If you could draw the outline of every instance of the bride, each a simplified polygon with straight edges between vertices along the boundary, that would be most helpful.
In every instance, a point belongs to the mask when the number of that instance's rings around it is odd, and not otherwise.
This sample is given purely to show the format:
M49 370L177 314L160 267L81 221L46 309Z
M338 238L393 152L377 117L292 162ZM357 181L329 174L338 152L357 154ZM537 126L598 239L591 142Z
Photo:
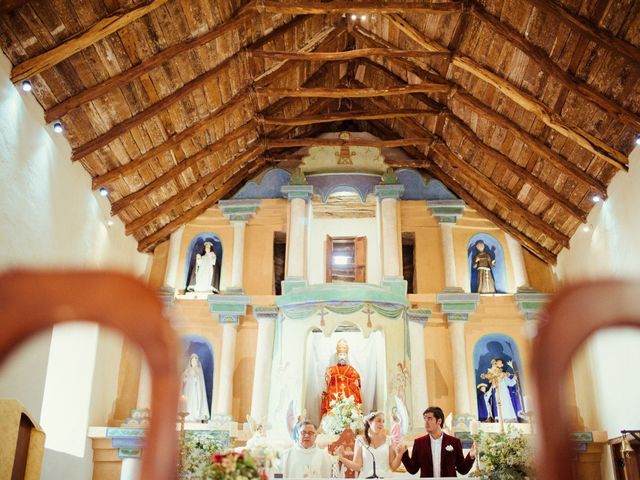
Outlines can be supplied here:
M400 465L402 456L397 454L390 437L386 436L384 432L384 413L377 411L371 413L365 417L364 426L364 437L357 437L355 446L353 459L351 460L344 457L344 447L340 446L337 450L339 460L347 467L352 470L360 472L360 478L370 478L373 474L373 459L375 456L376 475L380 477L386 477L391 471L395 471Z

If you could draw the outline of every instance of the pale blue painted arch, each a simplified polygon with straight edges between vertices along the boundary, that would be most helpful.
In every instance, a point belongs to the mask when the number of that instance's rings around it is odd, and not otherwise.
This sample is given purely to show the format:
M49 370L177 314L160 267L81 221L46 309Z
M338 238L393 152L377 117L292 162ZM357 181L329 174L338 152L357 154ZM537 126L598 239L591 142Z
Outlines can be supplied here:
M475 249L475 244L482 239L485 245L485 251L490 254L495 261L496 265L492 270L494 278L496 293L506 293L508 290L506 270L506 264L503 247L497 239L490 234L482 232L474 235L470 238L467 244L467 259L469 275L469 284L471 293L477 291L477 270L472 268L472 260Z
M206 241L210 241L213 245L212 251L214 252L217 258L214 273L213 283L215 287L219 289L219 285L220 279L223 254L223 246L220 238L215 232L201 232L193 237L187 250L184 274L183 280L183 284L185 291L193 274L192 271L195 264L196 254L202 252Z
M204 337L196 335L186 335L182 337L183 353L183 360L182 364L183 370L187 368L191 354L194 353L198 354L202 366L206 389L209 414L211 414L213 395L214 364L215 360L214 349L210 342Z

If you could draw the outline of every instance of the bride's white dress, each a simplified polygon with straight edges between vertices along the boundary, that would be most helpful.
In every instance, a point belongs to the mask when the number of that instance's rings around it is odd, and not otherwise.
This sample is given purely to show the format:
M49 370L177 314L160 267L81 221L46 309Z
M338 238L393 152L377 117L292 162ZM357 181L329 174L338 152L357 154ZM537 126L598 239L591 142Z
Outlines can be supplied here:
M391 443L390 437L386 437L386 442L376 448L374 448L368 444L368 450L362 446L361 442L366 444L363 438L360 436L356 444L356 448L362 448L363 467L358 478L367 478L373 474L373 458L375 455L376 471L376 475L379 477L389 477L391 472L389 451Z

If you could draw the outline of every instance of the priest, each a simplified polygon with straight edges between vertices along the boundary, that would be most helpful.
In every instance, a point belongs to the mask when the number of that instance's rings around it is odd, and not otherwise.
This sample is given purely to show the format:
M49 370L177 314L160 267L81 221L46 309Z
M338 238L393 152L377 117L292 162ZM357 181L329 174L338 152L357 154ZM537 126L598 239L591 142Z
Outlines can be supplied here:
M325 374L326 388L322 395L321 412L322 417L331 409L330 402L335 399L353 396L355 403L361 406L362 400L360 376L354 367L347 364L348 352L348 344L345 339L339 339L336 347L337 365L328 367Z
M281 470L284 478L331 478L332 467L335 462L333 458L325 449L321 449L316 446L316 427L311 421L305 420L300 423L300 435L298 443L293 447L283 452L281 459Z

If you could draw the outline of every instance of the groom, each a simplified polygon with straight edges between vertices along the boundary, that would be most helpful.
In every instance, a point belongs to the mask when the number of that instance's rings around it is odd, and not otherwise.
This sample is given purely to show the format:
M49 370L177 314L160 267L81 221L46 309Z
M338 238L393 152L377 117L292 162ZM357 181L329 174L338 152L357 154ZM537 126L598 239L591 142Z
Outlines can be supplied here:
M398 452L402 454L402 462L409 473L414 474L420 469L420 477L457 477L456 471L463 475L469 472L475 462L476 448L475 443L466 458L463 454L461 442L455 437L445 434L442 430L445 415L440 407L429 407L424 411L423 416L427 435L415 439L411 457L406 450L406 446L402 446Z

